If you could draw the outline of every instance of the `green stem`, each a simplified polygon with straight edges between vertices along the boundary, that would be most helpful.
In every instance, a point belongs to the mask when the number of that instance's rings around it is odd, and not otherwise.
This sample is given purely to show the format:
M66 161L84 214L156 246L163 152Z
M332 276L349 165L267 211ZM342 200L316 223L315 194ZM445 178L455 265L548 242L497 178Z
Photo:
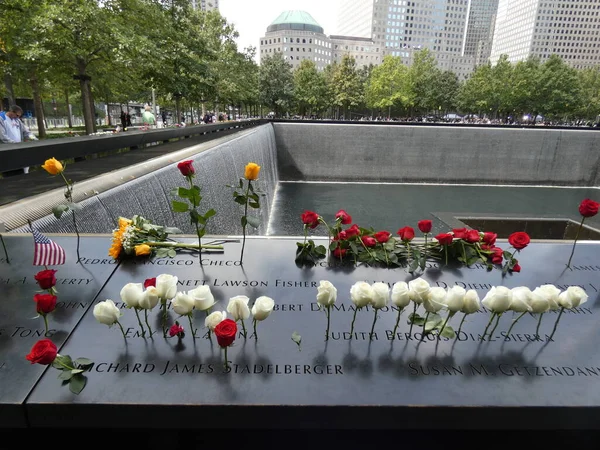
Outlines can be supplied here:
M439 333L439 335L441 335L445 328L449 320L453 317L455 313L453 312L449 312L447 317L443 324L441 329Z
M47 335L48 331L48 323L47 316L46 314L42 314L43 320L44 320L45 328L45 335Z
M124 338L127 339L125 332L120 322L118 321L115 322L119 325L119 326Z
M9 263L10 265L10 262L7 250L5 244L2 234L0 234L0 239L5 255L8 264Z
M559 315L554 325L551 335L549 336L549 340L551 340L552 339L554 335L561 317L563 313L565 308L563 306L560 311Z
M247 220L248 203L249 201L248 197L251 183L251 180L247 180L248 182L246 190L245 199L244 214L244 218ZM240 257L240 264L242 263L243 259L243 255L245 246L246 236L246 231L247 223L242 227L243 229L243 242Z
M582 217L582 219L578 228L574 241L572 251L567 264L567 268L570 268L571 261L574 254L576 244L585 219L585 217Z
M359 308L355 307L355 308L352 321L351 323L350 338L351 339L352 339L354 327L355 322L356 318L357 312Z
M152 247L161 247L180 248L184 248L198 249L200 248L205 249L222 250L224 245L206 245L192 244L188 244L177 242L161 242L149 241L144 243Z
M464 242L461 238L461 246L463 258L464 264L467 265L466 251L465 250Z
M77 237L77 245L76 249L77 255L77 262L80 262L80 237L77 226L75 214L75 210L71 207L73 222L75 230ZM61 176L65 183L67 188L66 195L67 200L71 203L75 203L73 201L72 194L73 190L72 186L69 182L64 175L64 172L60 172Z
M427 321L430 314L431 313L427 312L426 316L425 316L422 328L422 338L424 338L426 331L426 329L425 331Z
M536 336L539 337L539 330L542 320L544 313L541 313L539 317L536 329Z
M331 306L328 305L326 308L327 321L326 336L326 342L329 338L330 320L330 310Z
M141 320L139 316L139 313L137 308L134 308L134 311L138 321L138 323L140 327L142 333L142 337L145 337L145 330L143 327Z
M327 252L329 256L329 247L331 243L332 235L331 229L326 221L325 222L321 216L318 216L318 221L323 224L324 224L328 231L328 241Z
M424 233L425 242L423 250L423 256L426 261L427 258L427 241L428 233Z
M166 300L163 302L161 302L162 316L162 321L163 335L166 339L167 337L167 322L168 316Z
M467 316L467 314L463 314L463 317L460 323L459 328L456 334L457 339L460 333L464 322Z
M145 322L148 328L149 332L150 338L152 338L152 333L153 333L150 325L148 321L148 310L146 309L144 310L145 318Z
M445 263L447 267L448 264L448 246L446 245L444 246L445 254Z
M484 339L487 333L489 327L492 321L496 314L497 313L493 312L492 313L490 317L490 320L489 320L487 325L481 338L482 339Z
M393 330L393 335L392 340L396 339L396 332L399 325L401 315L404 309L405 308L400 308L398 311L397 318L394 329Z
M378 310L376 309L374 309L374 319L373 321L371 330L370 335L370 339L371 341L373 336L374 330L374 329L377 319L377 314Z
M192 315L190 312L187 316L189 321L190 329L192 331L192 335L195 340L196 337L196 332L194 326L193 327Z
M507 337L509 336L512 329L521 317L522 317L528 312L523 312L515 319L509 328L506 334L506 338Z
M199 263L202 267L202 256L201 252L202 248L201 239L201 235L199 225L197 218L196 216L194 220L195 224L196 232L198 237L199 253L198 251L199 259ZM192 178L193 175L185 177L188 179L190 191L194 189ZM198 208L197 207L195 199L191 200L190 201L194 209Z
M247 333L244 321L243 319L239 320L241 321L243 332L244 337L246 340L247 334Z
M498 313L497 316L496 322L493 328L490 333L490 338L494 337L493 336L493 334L497 327L499 323L499 321L503 313Z
M254 331L255 339L258 340L257 329L256 331L257 322L255 318L253 321L253 327Z
M228 360L227 352L228 346L224 347L224 348L225 368L228 369L229 369Z
M409 330L409 335L412 335L412 331L414 322L415 314L416 316L416 311L418 307L417 303L413 302L414 305L413 309L413 313L411 322Z

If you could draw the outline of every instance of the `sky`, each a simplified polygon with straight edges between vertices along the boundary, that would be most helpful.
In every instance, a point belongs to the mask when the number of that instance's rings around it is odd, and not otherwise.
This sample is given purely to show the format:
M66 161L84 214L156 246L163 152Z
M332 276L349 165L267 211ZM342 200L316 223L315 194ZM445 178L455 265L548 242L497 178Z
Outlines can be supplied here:
M250 46L256 47L257 53L257 63L260 49L260 39L266 32L267 27L283 12L289 10L301 10L310 14L324 29L326 35L336 34L338 6L338 0L220 0L219 11L229 24L233 24L239 35L237 41L239 52Z

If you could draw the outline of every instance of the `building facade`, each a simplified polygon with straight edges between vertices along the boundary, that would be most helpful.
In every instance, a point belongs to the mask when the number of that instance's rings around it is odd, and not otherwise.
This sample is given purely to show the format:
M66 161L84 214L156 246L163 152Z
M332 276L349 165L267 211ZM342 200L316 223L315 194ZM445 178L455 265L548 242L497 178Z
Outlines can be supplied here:
M556 54L572 67L580 69L599 65L599 50L600 0L530 0L526 2L519 0L500 0L491 49L490 61L495 64L502 54L506 54L512 63L524 60L531 56L540 58L542 62L548 59L552 54Z
M375 45L374 41L370 38L347 36L331 35L330 38L332 44L333 52L332 62L340 63L342 59L345 55L349 55L355 59L357 68L372 65L376 66L382 62L379 47Z
M198 8L205 11L216 10L214 9L219 10L219 0L191 0L192 6L194 9L198 9Z

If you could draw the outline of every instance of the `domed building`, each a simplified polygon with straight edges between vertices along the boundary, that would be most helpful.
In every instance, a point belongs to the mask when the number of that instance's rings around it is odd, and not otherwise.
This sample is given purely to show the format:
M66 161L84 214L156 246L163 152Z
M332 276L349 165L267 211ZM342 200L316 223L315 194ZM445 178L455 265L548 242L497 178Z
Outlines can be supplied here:
M271 56L278 52L283 54L285 60L295 69L299 66L302 60L312 60L320 71L332 62L332 44L330 39L324 34L324 30L313 18L310 14L304 11L292 10L281 13L268 27L265 36L260 39L260 60L267 56Z

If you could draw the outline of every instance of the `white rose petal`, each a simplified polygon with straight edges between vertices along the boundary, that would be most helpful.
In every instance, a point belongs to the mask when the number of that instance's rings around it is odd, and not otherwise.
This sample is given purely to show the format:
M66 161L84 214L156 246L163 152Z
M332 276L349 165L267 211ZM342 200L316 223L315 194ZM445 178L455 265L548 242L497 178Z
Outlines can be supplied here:
M558 301L558 297L561 292L562 291L552 284L545 284L547 285L542 285L534 289L533 291L548 301L550 310L555 310L559 309Z
M188 291L188 296L189 295L193 298L195 305L195 309L201 311L205 311L209 309L216 303L213 295L209 286L203 285L192 290Z
M512 299L512 290L504 286L495 286L490 289L482 301L483 305L495 313L503 313L509 309Z
M393 285L391 295L391 300L394 305L400 308L405 308L410 302L409 289L407 283L402 281L403 282L397 282Z
M587 301L588 297L587 293L581 287L577 286L569 286L566 290L559 295L558 302L561 307L569 309L574 308L579 306Z
M480 310L481 306L480 299L477 291L471 289L466 292L464 300L464 305L461 311L465 314L472 314Z
M257 298L252 308L252 313L254 320L261 321L267 318L271 313L273 311L275 302L272 298L266 296L262 296Z
M317 303L321 306L327 307L332 305L336 302L337 296L337 288L330 282L326 280L322 280L319 285L317 289Z
M532 291L530 305L532 313L544 313L548 311L550 307L550 304L547 297L540 292L538 287Z
M107 299L107 300L100 302L94 306L93 314L97 321L103 324L110 326L118 322L120 317L121 313L119 309L115 304L113 300Z
M224 311L215 311L208 315L205 319L205 326L211 330L212 331L214 331L215 327L226 318L226 312Z
M227 312L230 313L234 321L243 320L247 319L250 315L250 311L248 306L249 298L243 295L239 295L234 297L230 298L227 306Z
M159 298L157 289L153 286L149 286L144 292L143 296L139 303L139 307L147 310L151 310L158 304Z
M445 302L447 308L451 313L455 313L462 310L465 304L465 300L466 290L459 286L454 286L448 290Z
M381 282L377 282L372 284L373 296L371 303L374 309L380 309L385 307L389 303L390 295L390 289L388 284Z
M182 316L191 313L194 307L194 299L186 292L178 292L175 297L171 302L172 307L174 311L178 314Z
M353 284L350 290L350 297L352 302L356 308L362 308L366 306L372 302L375 294L372 286L368 283L364 281L360 281Z
M156 286L159 297L164 300L170 300L174 298L177 292L177 287L178 277L168 274L161 274L156 277Z
M429 293L430 287L428 282L422 278L418 278L408 282L409 292L410 299L417 304L422 304L427 298Z
M515 312L523 313L524 312L532 312L531 304L533 299L533 293L528 287L522 286L511 289L512 293L512 298L511 303L509 309Z
M142 283L128 283L121 289L120 294L121 300L130 308L139 308L140 301L141 301L144 295L144 289Z
M429 291L427 298L423 301L423 305L426 311L430 313L434 313L440 310L446 306L446 302L447 292L445 288L439 287L432 287Z

